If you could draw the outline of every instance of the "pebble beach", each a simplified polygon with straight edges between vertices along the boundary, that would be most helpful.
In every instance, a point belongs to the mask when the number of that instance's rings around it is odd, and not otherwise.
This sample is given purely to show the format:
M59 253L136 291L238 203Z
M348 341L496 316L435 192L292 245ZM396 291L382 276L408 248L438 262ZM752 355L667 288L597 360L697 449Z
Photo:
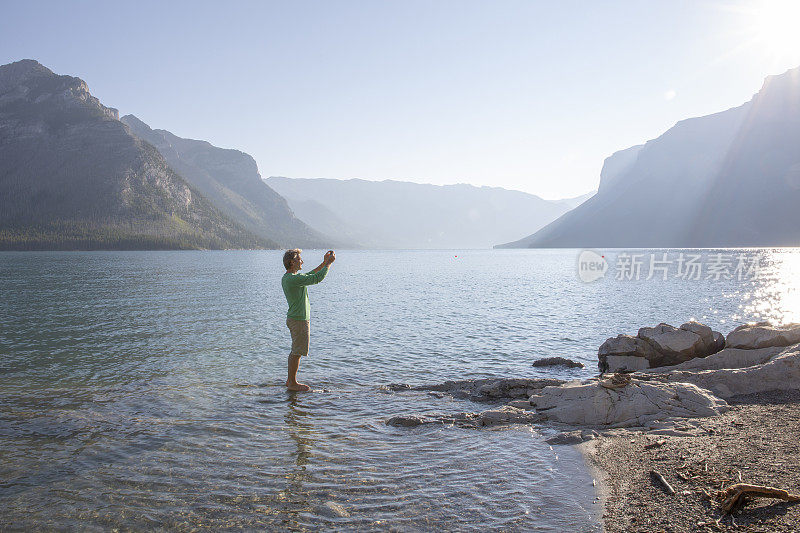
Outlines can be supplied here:
M604 505L603 522L607 532L673 532L696 531L781 532L800 532L800 503L764 498L754 499L732 514L723 514L713 495L719 490L738 482L773 486L797 494L800 488L800 389L738 396L730 400L731 409L723 415L702 420L700 435L688 437L660 435L624 430L578 445L598 478L599 493ZM676 491L672 496L649 473L657 470Z

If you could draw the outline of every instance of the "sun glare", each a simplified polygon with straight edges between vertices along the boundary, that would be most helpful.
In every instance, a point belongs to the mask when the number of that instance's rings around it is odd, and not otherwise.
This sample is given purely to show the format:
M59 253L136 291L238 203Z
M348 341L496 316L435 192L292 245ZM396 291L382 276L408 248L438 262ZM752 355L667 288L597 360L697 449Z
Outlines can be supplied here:
M800 20L800 0L761 0L751 7L754 26L755 40L764 47L766 52L770 54L773 60L781 62L788 61L794 64L800 62L800 28L798 24Z

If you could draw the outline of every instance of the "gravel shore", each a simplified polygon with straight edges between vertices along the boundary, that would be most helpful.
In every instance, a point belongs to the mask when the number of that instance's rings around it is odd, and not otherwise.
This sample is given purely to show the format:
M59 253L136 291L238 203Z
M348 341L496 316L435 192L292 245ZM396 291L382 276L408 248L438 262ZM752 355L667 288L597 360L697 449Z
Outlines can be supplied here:
M672 532L695 531L800 532L800 502L789 503L774 499L757 499L750 501L733 515L722 515L717 501L708 499L703 492L713 495L721 488L739 482L777 487L796 494L800 493L800 390L764 393L737 397L729 401L733 409L723 415L702 421L703 435L692 437L679 437L620 431L618 436L604 437L580 445L589 462L603 480L601 494L604 505L603 521L607 532ZM651 469L660 472L677 492L670 496L650 475Z

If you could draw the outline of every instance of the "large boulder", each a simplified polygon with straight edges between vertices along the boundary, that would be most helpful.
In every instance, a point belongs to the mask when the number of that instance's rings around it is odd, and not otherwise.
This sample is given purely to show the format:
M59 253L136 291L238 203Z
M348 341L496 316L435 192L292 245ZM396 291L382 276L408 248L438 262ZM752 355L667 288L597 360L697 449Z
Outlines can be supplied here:
M611 369L608 360L609 357L622 358L626 357L643 358L648 364L645 368L651 366L649 362L659 360L662 356L657 353L651 345L644 340L633 336L621 334L616 337L607 339L600 347L598 351L599 367L601 372L614 371L618 371L618 368ZM635 364L636 369L640 368L641 364Z
M728 406L726 402L695 385L688 383L670 383L632 379L617 379L615 374L615 379L595 378L582 382L572 382L557 386L546 387L530 398L531 404L549 420L573 425L603 427L647 427L655 422L670 419L715 416L727 410Z
M690 321L683 324L679 327L679 330L684 331L691 332L699 336L702 343L702 351L709 354L712 353L718 338L720 339L724 339L721 333L715 332L708 326L695 321Z
M734 348L753 349L778 346L783 347L795 344L800 343L800 324L794 323L778 326L773 325L768 322L760 322L751 324L744 324L734 329L726 338L726 346Z
M680 359L687 360L705 352L713 343L713 333L710 327L694 322L690 322L681 326L679 329L668 324L662 323L653 328L646 327L639 330L637 337L646 341L652 345L656 351L662 354L672 356L676 360Z
M677 328L668 324L662 323L654 327L641 328L635 337L627 335L619 335L604 342L598 350L599 367L600 372L632 371L678 364L699 357L705 357L721 350L725 345L722 334L701 323L690 321ZM645 361L630 358L639 358Z

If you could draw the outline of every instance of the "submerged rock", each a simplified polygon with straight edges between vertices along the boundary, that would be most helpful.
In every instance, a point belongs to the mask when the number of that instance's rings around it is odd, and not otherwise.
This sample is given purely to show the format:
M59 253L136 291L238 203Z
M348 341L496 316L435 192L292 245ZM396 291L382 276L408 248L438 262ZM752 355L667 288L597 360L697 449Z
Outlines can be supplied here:
M579 362L568 359L561 357L550 357L548 358L544 358L533 362L531 366L536 367L559 366L565 366L568 368L584 368L584 364Z
M407 384L397 383L393 383L386 385L379 386L379 390L383 391L396 392L410 390L411 386Z
M423 416L416 415L406 416L395 416L386 421L387 425L398 427L414 427L433 424L442 425L452 425L463 428L476 428L515 424L529 424L543 421L546 417L532 410L522 409L508 405L507 405L477 413L435 414Z
M332 501L329 501L324 503L319 509L320 514L324 516L333 517L345 518L350 517L350 514L342 505Z
M385 424L392 426L401 427L414 427L425 424L432 423L433 421L425 417L414 415L402 415L389 418Z
M564 380L549 379L502 378L449 381L440 384L411 387L396 390L431 391L445 393L457 398L468 399L481 402L491 402L506 401L516 399L527 399L531 392L538 390L546 386L560 385Z

